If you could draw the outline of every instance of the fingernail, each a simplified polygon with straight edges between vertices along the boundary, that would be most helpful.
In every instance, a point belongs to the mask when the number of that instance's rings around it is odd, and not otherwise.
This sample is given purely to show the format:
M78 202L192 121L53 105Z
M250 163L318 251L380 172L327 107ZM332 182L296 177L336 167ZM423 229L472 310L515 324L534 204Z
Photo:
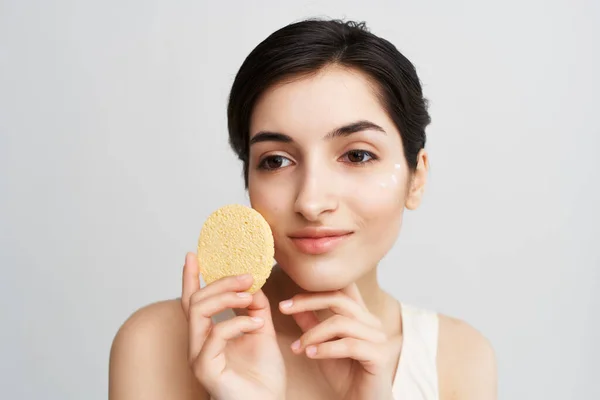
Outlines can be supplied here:
M316 355L317 351L317 350L316 346L311 346L313 345L306 347L306 353L307 355L312 357L312 356Z
M280 302L280 307L283 308L290 308L292 306L293 302L293 300L289 299L291 300L287 300Z
M292 343L291 348L293 351L297 351L300 347L300 340L296 340L296 341Z
M247 298L251 296L251 294L247 292L236 292L237 296L243 298Z
M250 276L250 274L245 274L241 275L238 275L237 278L238 280L243 281L249 278Z
M263 318L259 317L251 317L252 321L258 324L260 324L264 321Z

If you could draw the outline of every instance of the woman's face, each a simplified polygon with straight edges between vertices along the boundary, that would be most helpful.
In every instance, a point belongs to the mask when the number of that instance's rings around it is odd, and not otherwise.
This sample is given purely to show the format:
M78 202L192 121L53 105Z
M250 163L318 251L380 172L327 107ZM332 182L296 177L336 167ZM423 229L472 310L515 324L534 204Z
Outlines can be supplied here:
M255 106L250 125L250 149L248 187L251 205L264 216L272 229L275 242L275 258L283 270L302 288L309 291L336 290L349 285L373 269L394 244L399 231L405 206L417 203L421 188L413 189L414 183L407 166L399 133L376 97L371 83L359 71L330 66L314 75L276 86L264 94Z

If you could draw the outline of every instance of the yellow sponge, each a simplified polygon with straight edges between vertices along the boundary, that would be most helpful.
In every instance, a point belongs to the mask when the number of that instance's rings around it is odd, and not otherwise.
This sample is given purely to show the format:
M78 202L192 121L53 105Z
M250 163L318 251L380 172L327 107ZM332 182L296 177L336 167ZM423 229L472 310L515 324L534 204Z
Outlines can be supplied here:
M200 272L204 281L208 284L223 277L248 273L253 276L254 282L248 292L253 293L260 289L265 283L271 272L274 262L274 241L270 227L261 214L252 208L237 204L222 206L212 213L203 224L198 241L197 254Z

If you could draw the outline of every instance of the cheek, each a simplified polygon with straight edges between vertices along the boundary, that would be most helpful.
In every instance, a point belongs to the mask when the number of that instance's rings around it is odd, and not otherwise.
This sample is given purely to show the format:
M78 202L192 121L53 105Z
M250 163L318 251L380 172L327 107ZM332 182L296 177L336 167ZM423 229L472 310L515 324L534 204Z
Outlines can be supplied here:
M358 177L354 177L353 182L346 182L344 186L346 190L345 196L351 206L361 215L366 219L393 218L402 214L404 207L406 192L404 183L406 179L404 171L399 164L395 164L393 168L387 168L383 171L368 174Z
M368 258L378 259L384 256L390 249L396 240L402 224L406 192L406 180L405 171L400 168L388 169L384 172L369 174L356 182L355 191L345 193L347 206L356 217L361 233L361 243L368 251L361 252Z
M289 188L284 185L274 185L265 180L260 179L260 176L253 180L251 176L249 180L248 190L251 206L259 212L264 217L271 227L275 236L278 230L283 229L282 225L286 218L286 216L289 212L289 203L288 198L292 192Z

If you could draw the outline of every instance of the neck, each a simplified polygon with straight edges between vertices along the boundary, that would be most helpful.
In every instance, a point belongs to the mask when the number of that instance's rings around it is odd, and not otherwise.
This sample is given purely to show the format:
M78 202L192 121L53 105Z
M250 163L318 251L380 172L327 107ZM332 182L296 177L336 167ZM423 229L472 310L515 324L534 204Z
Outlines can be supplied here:
M356 283L365 304L370 312L380 318L383 317L388 304L388 296L386 292L382 290L378 282L377 267L373 268L366 274L357 280Z

